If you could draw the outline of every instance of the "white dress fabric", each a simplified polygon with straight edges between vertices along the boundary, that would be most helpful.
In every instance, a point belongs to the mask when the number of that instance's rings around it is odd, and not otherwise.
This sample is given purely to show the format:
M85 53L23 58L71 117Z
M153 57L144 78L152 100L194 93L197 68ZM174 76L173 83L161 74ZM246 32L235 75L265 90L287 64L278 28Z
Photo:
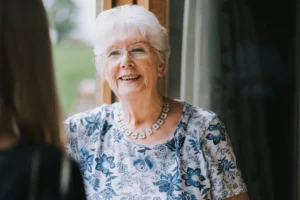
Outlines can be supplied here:
M79 163L84 181L88 200L108 200L112 199L131 200L163 200L168 199L177 200L181 199L188 200L220 200L234 196L247 190L238 167L232 148L223 123L215 113L183 102L184 106L181 118L173 137L169 140L162 144L150 146L140 145L129 140L124 136L116 119L116 114L120 104L105 105L88 111L71 116L65 122L68 135L67 150L74 159Z

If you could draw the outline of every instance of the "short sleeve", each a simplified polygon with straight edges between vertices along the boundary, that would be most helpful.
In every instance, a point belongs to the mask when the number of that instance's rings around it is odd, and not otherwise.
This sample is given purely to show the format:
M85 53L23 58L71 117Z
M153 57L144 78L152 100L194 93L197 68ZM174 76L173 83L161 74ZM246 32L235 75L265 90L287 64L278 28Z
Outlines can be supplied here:
M204 156L206 161L208 172L208 177L211 183L211 194L214 199L223 199L235 196L239 194L247 191L246 186L242 178L241 172L238 168L236 158L233 151L229 138L226 132L225 127L221 120L216 116L209 122L207 127L201 139L201 145Z
M71 117L64 121L64 125L66 130L67 137L66 150L69 155L77 162L79 162L79 156L78 151L79 153L78 146L78 124L76 118L72 117Z

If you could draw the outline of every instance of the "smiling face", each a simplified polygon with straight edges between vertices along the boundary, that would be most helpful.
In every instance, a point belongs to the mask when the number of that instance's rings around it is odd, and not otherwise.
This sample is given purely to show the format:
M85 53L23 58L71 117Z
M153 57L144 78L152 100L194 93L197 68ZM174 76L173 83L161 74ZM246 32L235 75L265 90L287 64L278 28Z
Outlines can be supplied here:
M122 32L121 37L118 37L118 34L114 33L113 39L109 43L106 48L104 55L105 65L105 76L111 88L120 99L124 98L133 97L147 93L150 94L150 93L158 90L157 83L158 76L160 76L163 72L164 67L159 56L159 51L152 47L149 43L139 32L133 34L131 33Z

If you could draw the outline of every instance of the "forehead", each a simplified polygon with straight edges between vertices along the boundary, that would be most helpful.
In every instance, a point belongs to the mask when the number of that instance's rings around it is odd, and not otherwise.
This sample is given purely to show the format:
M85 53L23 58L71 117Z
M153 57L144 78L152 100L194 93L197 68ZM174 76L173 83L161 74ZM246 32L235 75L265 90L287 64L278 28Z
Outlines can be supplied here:
M115 46L122 47L126 47L139 42L148 43L148 41L146 37L140 33L141 32L135 29L128 30L117 29L119 30L114 30L107 40L106 42L105 49L107 49Z

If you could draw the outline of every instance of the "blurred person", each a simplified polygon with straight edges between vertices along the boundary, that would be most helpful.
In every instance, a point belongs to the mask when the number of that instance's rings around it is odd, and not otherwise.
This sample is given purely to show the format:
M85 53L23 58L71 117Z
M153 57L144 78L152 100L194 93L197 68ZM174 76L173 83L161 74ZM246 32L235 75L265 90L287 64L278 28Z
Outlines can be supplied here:
M97 29L94 49L97 69L108 82L119 101L110 105L106 104L96 108L69 117L65 122L68 133L67 145L69 154L80 163L80 167L85 181L87 197L92 200L103 199L149 199L156 200L171 199L248 200L247 190L243 180L224 125L218 116L212 112L180 100L174 100L163 96L158 90L158 81L165 73L170 51L168 36L165 28L160 25L155 15L144 8L136 5L125 5L102 12L96 19Z
M83 181L77 164L63 152L62 124L60 125L61 120L60 107L56 90L49 32L46 13L41 0L0 0L0 7L0 123L0 200L69 200L74 199L85 200Z

